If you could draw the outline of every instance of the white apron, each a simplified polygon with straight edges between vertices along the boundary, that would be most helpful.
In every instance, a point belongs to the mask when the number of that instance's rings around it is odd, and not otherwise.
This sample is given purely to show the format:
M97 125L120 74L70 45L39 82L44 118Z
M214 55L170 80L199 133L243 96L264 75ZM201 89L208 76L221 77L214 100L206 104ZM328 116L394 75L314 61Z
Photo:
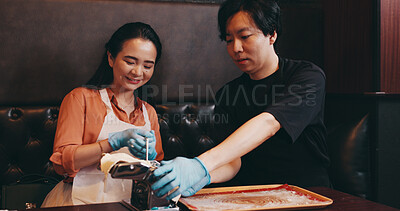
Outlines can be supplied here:
M97 169L98 164L96 164L91 166L83 168L78 172L74 179L72 189L72 201L74 205L83 204L113 202L117 202L123 200L129 200L131 196L132 180L128 179L113 179L110 174L106 177L104 173ZM106 90L104 89L99 90L102 100L106 106L107 110L107 114L99 135L96 141L107 139L110 133L117 132L132 128L136 128L150 131L151 127L147 111L143 103L142 105L145 124L144 126L136 126L122 121L117 118L112 109L111 103ZM128 149L126 147L113 152L122 152L129 153Z
M98 163L81 169L75 176L71 191L71 185L61 181L47 196L42 205L42 207L65 206L73 204L74 205L98 203L115 202L123 200L130 200L132 185L132 180L128 179L113 179L110 174L106 176L104 173L97 169ZM107 109L107 113L101 130L97 139L97 141L103 140L108 138L109 133L117 132L132 128L136 128L151 131L151 126L147 111L143 103L142 105L144 118L145 122L145 126L136 126L122 121L117 118L112 109L111 103L105 88L101 90L99 90L101 98ZM124 147L114 152L122 152L129 153L128 147Z

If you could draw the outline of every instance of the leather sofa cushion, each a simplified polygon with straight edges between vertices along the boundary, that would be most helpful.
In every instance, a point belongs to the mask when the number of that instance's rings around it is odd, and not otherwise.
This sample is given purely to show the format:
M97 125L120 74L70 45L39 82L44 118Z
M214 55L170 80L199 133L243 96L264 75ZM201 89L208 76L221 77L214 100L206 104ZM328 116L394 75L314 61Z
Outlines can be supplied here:
M332 184L334 188L348 193L366 198L367 196L371 194L369 185L370 183L370 145L369 114L338 125L328 129L328 136L327 140L330 158L331 159L330 176Z
M61 179L55 172L49 160L51 155L58 114L58 107L46 106L39 106L35 107L0 107L0 185L14 183L24 175L35 174L40 174ZM327 142L331 160L330 177L335 188L345 192L364 197L368 197L371 191L370 181L370 160L369 139L370 127L368 113L343 122L330 118L328 119L335 124L327 124L328 134ZM214 121L213 117L214 105L196 104L167 104L155 106L159 119L160 129L166 161L177 156L194 157L211 148L217 144L210 137L219 131L214 131ZM340 116L332 116L342 120Z

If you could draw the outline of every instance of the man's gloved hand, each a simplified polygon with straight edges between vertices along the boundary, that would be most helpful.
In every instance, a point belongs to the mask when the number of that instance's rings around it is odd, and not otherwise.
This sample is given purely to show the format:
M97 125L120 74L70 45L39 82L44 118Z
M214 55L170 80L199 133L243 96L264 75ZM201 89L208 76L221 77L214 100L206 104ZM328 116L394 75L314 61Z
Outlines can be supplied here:
M200 159L196 158L190 159L182 157L178 157L174 159L169 161L162 161L161 166L152 173L157 178L163 176L150 187L154 190L156 190L156 196L160 197L168 193L172 190L178 187L175 191L166 197L167 200L169 200L180 194L187 196L192 195L206 185L210 184L210 176L208 171Z
M149 143L148 150L149 148L149 160L155 160L157 153L155 147L156 143L156 139L153 131L146 131L141 129L137 129L131 128L133 129L128 129L120 132L110 133L109 136L108 141L113 149L113 150L117 150L123 147L127 146L132 154L140 159L146 159L146 142L145 138L147 138Z
M209 176L205 176L196 184L192 186L186 190L182 193L182 196L187 197L194 195L197 192L207 185L210 184L210 178Z

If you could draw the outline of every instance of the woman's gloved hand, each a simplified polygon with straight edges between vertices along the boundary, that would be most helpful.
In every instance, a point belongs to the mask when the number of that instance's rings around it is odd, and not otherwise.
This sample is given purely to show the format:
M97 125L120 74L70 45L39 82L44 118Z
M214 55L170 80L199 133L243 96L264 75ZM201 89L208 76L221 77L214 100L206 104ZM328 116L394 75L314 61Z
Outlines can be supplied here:
M149 131L144 131L146 132L145 134L139 133L137 134L143 135L145 138L143 139L131 139L129 149L132 154L137 157L143 160L146 159L146 139L147 137L148 143L148 158L149 160L153 160L156 158L157 154L155 147L156 145L156 141L155 134L153 130Z
M169 161L162 161L161 166L154 171L153 174L157 181L150 187L154 190L156 190L156 196L160 197L168 193L168 195L165 199L169 200L180 194L184 196L188 196L192 195L206 185L210 184L210 176L208 171L200 159L196 158L190 159L182 157L178 157L174 159ZM169 193L171 191L175 189L177 187L178 187L173 193Z
M131 128L133 129L129 129L122 131L109 134L108 141L113 149L113 150L117 150L123 147L127 146L132 154L136 157L140 159L146 159L146 137L149 143L148 147L149 153L149 160L155 160L157 153L155 148L156 142L154 131L146 131L141 129L137 129Z

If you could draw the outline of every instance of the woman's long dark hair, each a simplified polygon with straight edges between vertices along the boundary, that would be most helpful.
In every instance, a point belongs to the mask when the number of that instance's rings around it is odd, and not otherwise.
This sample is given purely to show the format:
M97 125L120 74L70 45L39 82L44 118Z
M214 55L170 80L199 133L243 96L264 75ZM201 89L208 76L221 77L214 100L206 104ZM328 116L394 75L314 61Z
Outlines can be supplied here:
M156 47L157 53L155 64L157 64L161 56L162 46L159 38L157 34L150 25L144 23L138 22L128 23L122 26L112 35L110 39L105 45L105 52L103 56L102 60L97 70L90 80L86 84L87 87L92 88L99 89L107 87L113 82L113 69L109 66L107 52L109 52L114 59L122 49L124 42L128 40L136 38L140 38L151 41Z

